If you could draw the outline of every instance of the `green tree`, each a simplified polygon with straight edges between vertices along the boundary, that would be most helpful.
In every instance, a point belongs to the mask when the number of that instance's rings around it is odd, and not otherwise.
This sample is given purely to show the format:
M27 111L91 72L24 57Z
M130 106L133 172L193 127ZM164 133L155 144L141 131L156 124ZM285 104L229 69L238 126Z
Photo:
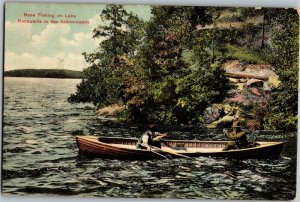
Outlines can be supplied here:
M77 92L71 95L68 100L71 102L92 102L99 107L110 104L117 103L122 101L122 96L120 92L120 89L124 80L122 74L128 65L124 65L124 58L133 57L139 39L142 32L140 31L142 22L139 18L131 13L129 13L119 5L107 5L105 9L101 12L100 16L102 20L101 24L93 30L93 38L105 37L105 39L99 45L99 49L92 53L83 53L86 61L92 65L84 70L85 78L77 87Z
M250 45L247 47L250 47L254 45L259 49L263 49L264 48L266 44L268 39L267 35L269 34L270 26L270 19L273 12L273 9L269 8L262 8L258 7L260 8L244 8L241 10L241 14L239 17L239 19L246 22L243 28L243 30L246 35L250 35L251 38L249 38L252 43L247 45ZM251 22L247 22L248 19ZM257 20L259 21L253 21L255 20L253 19Z
M100 17L104 23L100 25L93 30L93 38L105 37L107 39L102 41L99 45L100 50L97 54L96 59L100 59L100 64L104 67L114 67L116 61L117 62L119 56L121 56L125 53L129 53L129 47L126 43L126 37L127 31L122 27L125 26L127 18L130 17L126 10L125 11L121 5L109 5L101 12ZM91 57L89 55L85 54L86 59Z
M275 70L278 75L281 82L278 88L273 93L272 110L271 108L272 113L269 120L269 125L274 128L289 129L297 129L298 111L298 88L299 44L299 17L295 9L274 9L272 13L272 24L274 34L271 40L272 45L269 52L268 60L275 68Z
M220 63L210 59L213 57L211 53L212 43L212 30L200 30L196 27L208 23L212 23L212 11L204 8L188 7L155 7L152 12L153 16L150 22L147 23L146 30L147 34L139 53L140 63L146 75L144 81L146 87L143 105L138 107L140 113L138 117L144 117L146 121L151 121L175 123L199 123L204 109L210 104L216 101L221 101L225 96L229 87L228 82L225 78Z
M199 7L153 7L152 12L153 16L149 22L142 23L137 17L127 13L121 6L107 6L100 15L107 24L99 26L94 30L94 37L106 37L99 45L99 50L93 53L84 54L86 61L93 64L84 71L86 77L77 87L77 92L70 97L69 101L91 101L98 105L106 105L122 101L127 106L126 115L129 120L143 122L182 123L189 124L202 122L202 115L205 108L215 102L221 102L225 97L230 87L221 67L224 46L229 42L228 30L211 29L198 29L207 25L213 24L220 14L218 9ZM222 40L226 35L226 40Z

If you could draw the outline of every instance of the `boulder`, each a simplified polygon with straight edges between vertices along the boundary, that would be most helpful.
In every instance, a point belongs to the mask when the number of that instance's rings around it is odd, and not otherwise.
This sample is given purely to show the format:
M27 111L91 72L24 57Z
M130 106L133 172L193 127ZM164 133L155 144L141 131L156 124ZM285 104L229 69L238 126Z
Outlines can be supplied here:
M114 104L100 109L95 113L97 116L112 117L116 116L117 114L121 112L125 109L125 105L122 105Z
M208 123L207 127L210 128L215 128L219 127L230 126L233 120L240 116L240 108L233 106L228 105L230 104L213 104L212 106L207 108L205 111L206 124L207 123Z
M253 87L249 89L251 92L253 94L257 96L261 96L261 94L258 89L258 88Z
M264 83L262 80L256 79L250 79L246 82L246 86L248 87L252 86L250 87L261 87L265 84Z
M245 104L247 101L247 97L243 95L237 95L234 97L228 98L227 101L230 102L240 104Z
M220 127L222 126L231 124L235 119L235 117L233 116L227 115L218 120L211 123L212 124L207 125L207 128L215 128Z

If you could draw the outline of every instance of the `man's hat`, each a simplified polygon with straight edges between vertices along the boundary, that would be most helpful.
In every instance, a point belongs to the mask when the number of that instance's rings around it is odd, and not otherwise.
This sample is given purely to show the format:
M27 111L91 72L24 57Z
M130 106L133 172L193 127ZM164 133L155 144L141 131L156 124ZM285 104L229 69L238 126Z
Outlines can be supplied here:
M156 124L149 124L148 127L148 129L154 129L156 126Z
M157 127L157 125L155 124L149 124L147 127L148 130L152 131L156 131Z

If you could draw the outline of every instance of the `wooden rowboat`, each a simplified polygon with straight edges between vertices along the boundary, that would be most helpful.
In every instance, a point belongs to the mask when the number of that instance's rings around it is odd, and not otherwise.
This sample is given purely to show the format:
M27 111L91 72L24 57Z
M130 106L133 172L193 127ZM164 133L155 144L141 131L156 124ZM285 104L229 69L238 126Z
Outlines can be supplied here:
M137 139L135 138L102 137L90 136L77 136L76 139L80 154L85 154L94 157L128 160L146 160L163 158L163 156L170 156L174 158L182 157L178 155L173 155L171 153L183 155L190 157L198 157L202 156L227 158L248 159L276 158L279 157L283 147L283 142L258 142L259 145L254 147L242 149L235 149L227 151L222 151L227 141L208 141L186 140L165 140L170 146L175 147L180 146L184 148L177 150L173 150L170 154L170 147L164 146L162 145L161 149L155 152L156 153L150 151L136 148Z

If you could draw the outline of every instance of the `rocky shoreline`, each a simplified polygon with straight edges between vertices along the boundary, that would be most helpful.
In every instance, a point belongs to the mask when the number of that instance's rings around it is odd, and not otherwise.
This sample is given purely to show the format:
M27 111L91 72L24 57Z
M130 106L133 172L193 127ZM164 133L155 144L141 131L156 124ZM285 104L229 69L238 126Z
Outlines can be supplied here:
M238 117L242 121L247 121L251 125L259 123L252 123L256 121L248 117L246 117L242 109L244 106L248 106L259 103L266 99L270 94L273 89L277 88L280 83L278 76L271 65L265 64L249 64L243 63L237 60L231 60L224 63L223 67L225 71L225 75L236 88L229 92L231 96L226 98L223 102L214 104L206 109L204 115L206 119L207 128L214 129L212 128L230 127L231 123ZM113 104L97 110L95 114L99 117L110 118L116 118L126 107L125 105ZM244 126L251 129L251 126L247 125L248 123Z
M251 115L245 113L242 108L251 106L255 105L259 105L269 101L271 95L271 91L276 88L277 88L280 83L278 75L275 73L274 69L271 65L267 64L249 64L243 63L237 60L229 60L222 65L225 71L225 75L229 80L236 88L230 92L231 96L225 99L222 103L214 104L206 109L205 113L207 126L209 128L216 128L229 126L233 121L234 119L239 118L240 121L245 122L245 127L252 129L256 129L260 126L257 122L254 117L250 117Z

